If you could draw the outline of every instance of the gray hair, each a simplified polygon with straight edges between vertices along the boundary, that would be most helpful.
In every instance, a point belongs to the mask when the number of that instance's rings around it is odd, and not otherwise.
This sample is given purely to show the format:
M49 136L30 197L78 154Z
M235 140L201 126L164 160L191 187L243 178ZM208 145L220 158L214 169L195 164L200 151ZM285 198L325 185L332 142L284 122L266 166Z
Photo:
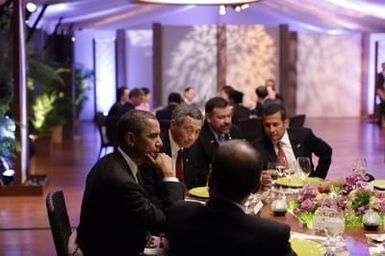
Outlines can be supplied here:
M172 116L171 118L176 121L176 123L178 126L182 124L184 120L184 118L188 116L194 119L199 120L203 123L203 116L199 108L193 105L183 104L179 104L173 111Z

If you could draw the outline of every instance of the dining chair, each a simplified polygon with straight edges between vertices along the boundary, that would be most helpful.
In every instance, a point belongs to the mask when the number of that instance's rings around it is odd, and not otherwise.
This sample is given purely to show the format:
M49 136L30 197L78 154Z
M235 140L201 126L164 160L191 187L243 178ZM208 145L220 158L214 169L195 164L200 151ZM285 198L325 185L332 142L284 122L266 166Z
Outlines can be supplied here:
M46 198L46 206L50 225L56 250L58 256L68 256L68 248L67 246L69 238L71 234L71 228L65 202L64 194L62 190L54 190L49 192Z
M100 158L103 150L103 148L105 153L109 147L114 147L114 145L108 138L107 134L106 119L105 115L101 112L97 112L95 115L95 122L98 128L100 137L101 145L100 143L100 148L98 156L98 158Z
M250 118L248 119L244 119L239 121L236 125L240 128L242 136L248 141L251 142L262 137L264 133L263 124L263 122L261 118Z
M305 119L306 119L306 115L304 114L299 114L301 115L296 115L289 117L289 128L300 128L304 127Z
M169 128L171 122L170 120L160 119L162 120L158 120L160 124L160 128L161 132L167 131Z

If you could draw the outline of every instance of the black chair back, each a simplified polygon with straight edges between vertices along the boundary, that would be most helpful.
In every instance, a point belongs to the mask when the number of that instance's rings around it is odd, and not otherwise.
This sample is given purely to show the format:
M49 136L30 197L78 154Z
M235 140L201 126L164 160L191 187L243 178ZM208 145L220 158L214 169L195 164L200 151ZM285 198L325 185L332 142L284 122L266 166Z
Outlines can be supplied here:
M289 128L300 128L304 127L305 119L306 119L306 115L304 114L299 114L301 115L296 115L289 118Z
M108 147L112 147L114 146L112 142L109 139L107 135L107 128L106 124L107 118L102 112L97 112L95 115L95 122L97 125L99 132L101 144L98 156L99 159L103 150L103 149L107 150Z
M168 120L159 120L160 126L161 133L162 132L167 131L169 129L170 123L172 121Z
M46 198L46 204L49 221L57 253L58 256L68 256L68 250L67 243L68 245L68 240L71 234L71 228L66 207L65 199L64 198L64 194L62 190L56 190L49 192Z
M246 119L240 120L237 124L237 125L240 129L243 137L244 138L248 141L251 142L262 137L264 133L263 122L264 121L260 118L249 118L251 119Z

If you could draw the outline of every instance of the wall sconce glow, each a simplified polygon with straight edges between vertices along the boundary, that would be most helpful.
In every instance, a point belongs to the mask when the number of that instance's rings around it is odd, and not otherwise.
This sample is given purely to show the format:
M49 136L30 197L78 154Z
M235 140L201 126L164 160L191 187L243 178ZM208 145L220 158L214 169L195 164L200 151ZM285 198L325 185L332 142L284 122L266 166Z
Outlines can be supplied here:
M259 1L260 0L134 0L134 2L139 3L143 3L164 4L179 4L184 5L188 4L189 5L232 5L239 4L241 5L247 3L251 3Z

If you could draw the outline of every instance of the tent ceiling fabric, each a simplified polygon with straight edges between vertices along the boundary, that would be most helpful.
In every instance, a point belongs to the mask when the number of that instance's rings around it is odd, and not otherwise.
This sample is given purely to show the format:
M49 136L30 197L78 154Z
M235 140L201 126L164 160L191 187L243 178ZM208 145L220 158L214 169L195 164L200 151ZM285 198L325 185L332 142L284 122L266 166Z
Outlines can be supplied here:
M66 29L69 25L75 29L88 28L92 27L102 29L120 29L149 27L152 23L157 22L174 25L190 25L206 23L244 24L261 24L270 25L289 24L290 29L301 31L335 33L358 32L385 32L385 5L383 0L264 0L256 4L252 4L250 8L239 13L229 9L225 16L219 16L217 7L186 5L165 5L137 4L130 0L79 0L75 1L65 0L39 0L38 3L49 5L39 25L45 29L55 26L59 19L63 17L62 28ZM192 19L183 19L184 15L197 17Z

